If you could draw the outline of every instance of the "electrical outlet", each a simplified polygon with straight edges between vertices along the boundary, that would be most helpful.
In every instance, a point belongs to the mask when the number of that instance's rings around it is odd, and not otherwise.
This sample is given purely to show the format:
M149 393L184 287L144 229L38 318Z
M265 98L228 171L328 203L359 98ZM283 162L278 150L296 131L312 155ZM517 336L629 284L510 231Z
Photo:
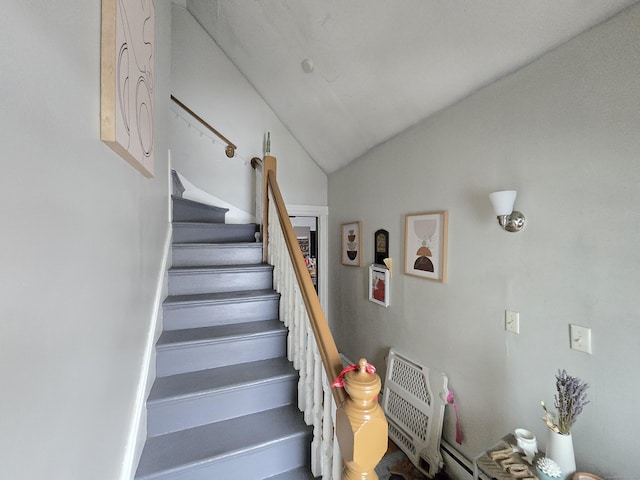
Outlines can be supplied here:
M584 352L590 354L592 353L591 340L591 329L586 327L570 324L570 345L572 349Z
M519 313L517 312L505 310L505 330L512 332L512 333L519 334Z

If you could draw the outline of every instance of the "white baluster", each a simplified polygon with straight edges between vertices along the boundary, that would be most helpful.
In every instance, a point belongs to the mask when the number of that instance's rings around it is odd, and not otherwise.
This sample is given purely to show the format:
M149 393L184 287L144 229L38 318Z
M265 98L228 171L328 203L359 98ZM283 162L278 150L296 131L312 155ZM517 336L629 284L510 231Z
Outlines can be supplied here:
M332 463L333 457L333 431L334 427L331 415L332 395L331 388L323 367L322 372L322 394L323 400L322 423L322 449L321 453L323 466L323 480L331 480L333 477Z
M291 347L290 360L293 362L294 366L297 370L301 370L301 360L299 351L298 338L300 326L299 321L299 313L298 311L299 307L295 299L297 286L289 276L291 282L288 294L288 307L290 310L291 317L290 324L290 333Z
M306 330L302 321L301 311L304 307L298 299L296 295L296 312L295 312L297 328L295 338L296 355L299 360L300 367L299 372L300 376L298 386L298 407L304 414L305 422L307 418L307 414L306 412L308 400L310 393L307 387L309 380L308 358L304 354L304 340L303 338L306 334Z
M304 405L303 409L304 413L304 420L307 425L311 425L313 421L312 415L313 405L313 355L309 346L310 340L309 335L309 331L307 327L306 315L303 316L302 323L303 327L298 338L302 349L301 353L305 360L305 364L306 370L304 386Z
M281 292L286 289L286 279L284 257L286 254L286 247L283 236L283 233L278 222L274 219L274 228L275 245L274 243L275 264L278 273L277 277L278 291Z
M268 255L268 260L271 265L274 265L274 259L273 257L274 253L272 249L272 245L277 242L273 231L274 227L274 207L273 200L271 195L269 195L269 204L268 213L269 217L268 220L268 233L266 237L267 238L263 238L263 242L267 242L269 248L267 249Z
M342 475L343 464L342 466L342 459L339 447L335 425L336 425L336 414L337 408L333 397L331 394L330 398L331 408L331 418L333 426L333 439L332 474L332 478L340 479Z
M314 477L322 476L322 480L339 480L342 475L342 462L335 430L336 406L329 383L335 379L328 379L324 370L319 352L308 317L297 280L271 194L270 194L268 238L262 241L268 241L268 261L273 267L273 287L280 295L280 319L288 329L287 344L287 356L299 372L298 393L298 407L304 414L305 423L313 426L313 438L311 446L311 467Z
M313 421L314 387L315 382L314 377L315 373L313 348L315 344L315 340L309 324L308 318L305 311L304 321L305 329L304 347L305 349L304 354L307 359L307 376L305 386L307 394L305 408L305 421L307 425L311 425Z
M297 370L299 367L295 355L295 331L296 327L295 322L295 317L294 306L292 302L292 287L290 275L288 273L284 273L283 278L283 290L281 294L282 304L281 312L285 316L288 329L287 342L287 358L294 363L294 366Z
M287 312L287 325L289 332L287 335L287 357L291 363L295 357L296 343L295 326L293 320L294 316L294 312L289 308ZM298 369L297 363L294 363L294 367ZM288 299L286 302L287 308L288 308L289 303Z
M316 342L311 341L313 348L311 348L313 355L313 366L314 370L313 381L313 438L311 446L312 454L312 473L316 476L322 475L323 471L322 452L322 423L323 405L322 372L323 370L321 357Z

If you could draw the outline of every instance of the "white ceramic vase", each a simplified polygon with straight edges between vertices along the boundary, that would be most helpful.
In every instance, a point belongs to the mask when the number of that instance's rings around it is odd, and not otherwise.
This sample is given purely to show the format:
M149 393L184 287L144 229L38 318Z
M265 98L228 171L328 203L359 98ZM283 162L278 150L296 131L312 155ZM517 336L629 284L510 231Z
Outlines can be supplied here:
M522 451L523 457L530 465L533 464L534 457L538 452L537 442L536 438L534 434L528 430L519 428L514 431L517 444L521 451Z
M566 435L555 432L548 428L549 432L546 450L546 456L556 462L561 469L564 479L569 479L575 473L576 469L575 459L572 436L570 433Z

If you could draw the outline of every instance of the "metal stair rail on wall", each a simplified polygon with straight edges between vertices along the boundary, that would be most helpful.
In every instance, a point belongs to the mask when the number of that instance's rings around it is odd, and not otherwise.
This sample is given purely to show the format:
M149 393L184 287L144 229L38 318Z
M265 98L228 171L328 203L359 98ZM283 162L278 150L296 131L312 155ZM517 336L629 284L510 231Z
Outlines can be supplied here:
M366 360L361 359L358 370L344 375L344 390L330 387L330 383L339 376L342 370L342 363L315 290L307 270L276 179L276 158L266 155L263 160L253 159L252 164L257 171L262 170L262 210L263 260L274 266L273 279L274 289L280 293L280 317L288 329L287 342L287 356L299 372L298 393L298 405L307 424L313 426L313 438L311 446L311 467L314 477L322 476L323 480L336 480L377 479L375 468L387 449L388 428L385 416L376 399L381 383L377 374L366 373Z

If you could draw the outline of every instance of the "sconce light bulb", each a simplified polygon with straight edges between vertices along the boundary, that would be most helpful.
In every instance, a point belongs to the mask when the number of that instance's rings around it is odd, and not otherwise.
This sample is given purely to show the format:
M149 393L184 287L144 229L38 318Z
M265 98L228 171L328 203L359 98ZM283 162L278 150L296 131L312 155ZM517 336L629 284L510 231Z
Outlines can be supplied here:
M513 190L507 191L499 191L489 194L489 197L497 217L500 226L505 230L509 232L518 232L524 228L525 222L525 217L521 212L513 210L514 203L517 195L517 191Z

